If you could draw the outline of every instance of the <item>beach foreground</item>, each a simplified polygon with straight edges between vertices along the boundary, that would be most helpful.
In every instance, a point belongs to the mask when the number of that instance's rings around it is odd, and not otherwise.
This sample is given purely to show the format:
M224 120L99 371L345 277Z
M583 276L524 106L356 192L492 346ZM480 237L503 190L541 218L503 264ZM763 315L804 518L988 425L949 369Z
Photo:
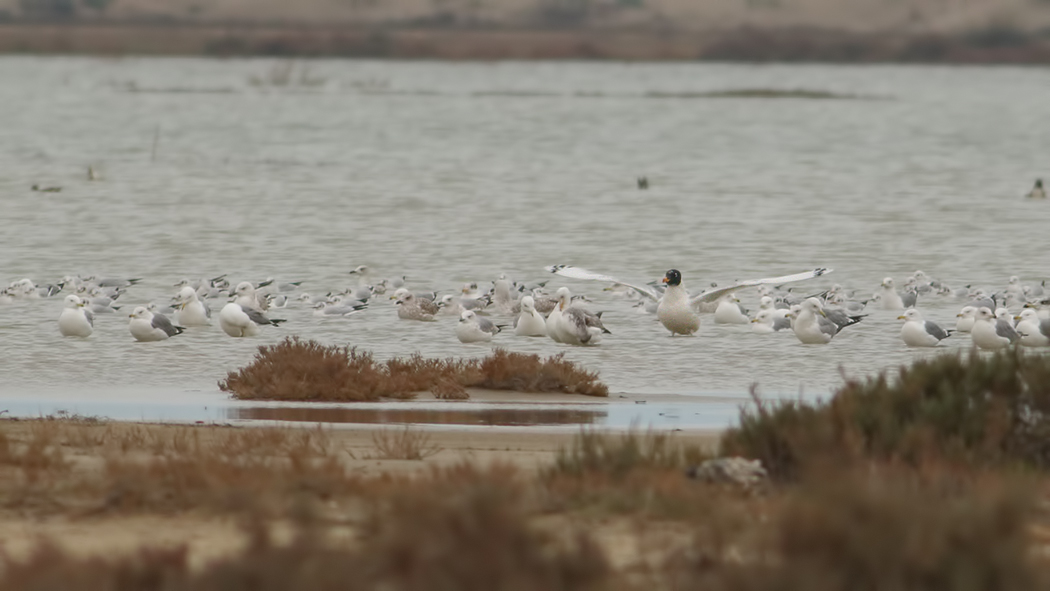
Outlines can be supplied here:
M252 535L247 522L269 528L281 540L288 541L303 523L319 519L344 541L355 536L356 522L367 517L365 506L391 493L427 496L435 480L454 482L465 472L484 479L491 473L527 483L555 464L560 450L569 448L578 433L499 429L423 431L417 428L337 429L274 427L187 426L109 422L75 417L71 419L0 420L0 469L5 473L0 514L0 547L8 560L27 560L42 544L49 543L72 556L112 559L133 556L144 548L184 550L193 569L244 551ZM638 534L629 518L600 519L592 533L616 562L625 564L637 559ZM695 431L674 434L675 444L710 450L716 445L718 433ZM575 510L558 515L532 516L559 530L563 520L575 520Z

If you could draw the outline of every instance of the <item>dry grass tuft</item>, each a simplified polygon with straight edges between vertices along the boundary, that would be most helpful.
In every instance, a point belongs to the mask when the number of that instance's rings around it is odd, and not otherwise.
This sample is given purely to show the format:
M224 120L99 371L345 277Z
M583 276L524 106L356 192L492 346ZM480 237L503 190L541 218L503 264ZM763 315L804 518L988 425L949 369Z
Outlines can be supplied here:
M584 430L577 435L570 446L559 451L553 464L540 474L546 501L553 510L584 510L596 513L641 513L663 518L694 519L706 516L713 497L727 498L721 487L700 484L684 477L687 468L710 457L698 447L682 445L670 434L651 431L642 433L633 430L623 435L611 435Z
M422 431L413 430L409 424L400 429L385 429L374 432L372 438L374 444L377 451L377 457L384 459L413 460L423 460L442 451L442 448L433 443L428 435Z
M426 359L416 354L406 359L396 358L380 364L368 352L358 352L356 348L329 346L292 337L278 344L261 347L252 364L228 375L218 386L239 399L275 400L374 401L384 398L413 398L416 393L431 390L440 398L461 399L467 397L465 388L471 387L528 392L561 392L605 397L609 389L597 379L597 374L582 369L559 354L545 360L536 355L512 353L499 349L483 360Z

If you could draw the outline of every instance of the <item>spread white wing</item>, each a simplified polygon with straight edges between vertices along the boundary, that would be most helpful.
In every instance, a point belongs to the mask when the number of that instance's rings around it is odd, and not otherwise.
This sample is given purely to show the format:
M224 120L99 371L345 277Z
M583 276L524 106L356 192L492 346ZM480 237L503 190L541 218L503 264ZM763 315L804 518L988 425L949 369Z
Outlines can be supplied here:
M714 302L723 295L739 290L764 284L785 284L814 278L832 272L832 269L818 268L812 271L783 276L743 281L728 286L713 288L692 297L690 301L692 305ZM662 297L657 291L647 286L638 286L607 275L592 272L581 268L568 265L555 265L545 268L549 272L574 279L591 280L617 284L633 289L656 302Z
M636 291L642 295L656 301L657 301L663 296L655 290L647 286L640 286L625 282L614 277L592 272L581 268L568 265L553 265L545 268L547 271L555 274L574 279L598 281L620 285L627 287Z
M833 271L832 269L818 268L812 271L777 277L742 281L729 286L713 288L705 291L691 298L691 304L696 305L703 303L712 303L718 300L723 295L739 290L764 284L783 284L806 280L818 277Z

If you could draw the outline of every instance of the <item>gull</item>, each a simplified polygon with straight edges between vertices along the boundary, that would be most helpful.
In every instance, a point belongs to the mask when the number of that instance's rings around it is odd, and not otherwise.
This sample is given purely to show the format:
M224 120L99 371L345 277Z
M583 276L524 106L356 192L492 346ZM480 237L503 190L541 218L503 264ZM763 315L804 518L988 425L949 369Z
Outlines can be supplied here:
M256 336L259 332L259 327L269 325L276 326L285 321L284 319L270 319L261 312L253 308L242 306L235 301L226 304L220 312L219 317L220 326L225 333L234 338Z
M117 278L104 278L100 280L96 280L94 277L84 278L84 281L94 282L97 286L105 288L124 288L131 287L143 280L140 278L133 278L129 279Z
M900 335L905 344L910 347L935 347L944 339L950 336L953 331L947 331L931 321L925 320L919 311L913 308L905 311L899 318L906 321L902 327Z
M715 324L746 324L750 323L750 319L734 294L728 293L720 297L714 315Z
M994 315L997 320L1003 320L1012 327L1014 327L1014 315L1010 312L1008 308L1003 307L995 308Z
M843 328L828 318L820 303L816 298L809 298L800 305L799 310L791 313L794 320L792 327L798 339L804 344L828 344Z
M894 280L890 277L885 277L880 286L881 290L877 293L879 294L878 302L881 309L897 311L909 307L902 297L895 288ZM913 306L916 300L912 299L910 304Z
M256 292L255 287L249 282L241 282L236 287L233 295L236 297L235 302L243 308L249 308L254 309L260 312L265 312L268 307L268 302L265 296Z
M189 327L210 325L211 311L207 304L198 299L197 293L192 286L187 285L183 287L177 295L175 299L177 307L176 318L181 325Z
M479 289L478 284L474 282L469 283L464 283L461 287L461 293L460 297L464 299L476 299L484 295Z
M956 332L967 333L971 332L975 322L978 308L971 306L964 306L957 315L956 328Z
M60 333L66 337L87 337L91 335L93 331L93 316L90 311L85 309L85 304L78 296L70 294L66 296L63 310L58 320L58 325Z
M168 318L161 314L154 314L140 305L130 314L129 331L137 341L145 342L165 340L171 337L182 333L184 328L172 324Z
M550 272L572 278L621 284L634 289L651 300L658 301L657 316L660 321L672 334L691 335L699 329L700 320L696 309L705 304L709 305L716 301L724 294L763 284L781 284L813 278L831 272L829 269L819 268L813 271L778 277L743 281L729 286L711 288L695 296L690 296L683 286L681 273L675 269L668 270L662 281L667 287L661 296L655 289L633 285L610 276L594 273L580 268L563 265L557 265L546 268Z
M355 304L344 301L339 298L335 298L332 302L319 302L313 306L315 316L339 316L343 317L351 315L360 311L366 308L368 304L360 303Z
M521 298L521 311L516 321L514 328L515 335L519 336L536 337L542 337L547 336L546 322L543 316L535 309L533 297L526 295Z
M499 279L494 284L492 302L495 306L498 314L508 315L513 313L516 302L512 292L512 287L510 282L504 279Z
M361 265L348 272L351 274L355 274L360 276L363 280L370 274L371 270L367 265Z
M1020 343L1025 346L1030 347L1045 347L1050 346L1050 319L1041 319L1035 310L1030 308L1025 308L1016 319L1019 321L1016 327L1016 331L1020 336Z
M154 314L162 314L166 316L175 313L175 308L169 305L160 306L154 302L150 302L144 307L150 312Z
M791 323L789 319L783 316L778 316L776 311L769 309L764 309L759 311L751 322L752 331L761 334L767 334L791 328Z
M971 331L971 336L974 344L979 348L992 350L1004 348L1019 340L1019 336L1010 323L1003 319L996 319L990 308L982 307L977 312L975 322Z
M461 314L459 322L457 324L455 331L457 338L463 343L486 342L491 341L494 335L500 332L500 328L494 325L489 319L477 316L475 312L468 310L464 310Z
M558 305L547 319L548 335L557 342L573 345L597 344L600 340L602 333L611 334L601 323L600 315L593 313L578 305L573 305L571 293L567 287L562 287L557 290Z
M405 320L434 321L434 316L439 310L439 306L435 302L416 297L413 293L399 289L394 297L398 308L398 318Z
M1045 199L1047 196L1046 192L1044 188L1042 179L1036 179L1035 184L1033 188L1026 196L1027 198L1036 199Z
M256 284L256 289L268 288L266 291L270 293L286 293L296 291L304 281L290 282L279 282L275 283L275 279L273 277L269 277L257 285Z
M324 296L313 296L305 292L296 297L296 301L302 302L307 304L312 307L319 303L324 303L328 299Z

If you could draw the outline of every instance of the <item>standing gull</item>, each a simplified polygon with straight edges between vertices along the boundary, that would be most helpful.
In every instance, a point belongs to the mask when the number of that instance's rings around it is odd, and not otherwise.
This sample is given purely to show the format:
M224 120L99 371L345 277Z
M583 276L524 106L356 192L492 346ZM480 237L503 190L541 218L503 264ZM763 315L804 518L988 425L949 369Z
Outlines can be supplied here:
M427 300L417 297L412 293L406 290L398 289L394 297L398 308L397 313L399 318L405 320L432 321L436 320L434 316L439 310L438 304L432 300Z
M978 348L992 350L1004 348L1018 341L1019 336L1009 321L995 318L990 308L983 307L977 311L975 322L971 331L971 335L973 342Z
M495 326L489 319L477 316L474 311L466 310L462 313L455 330L457 338L463 343L486 342L491 341L494 335L500 332L500 328Z
M765 284L780 284L810 279L831 272L829 269L819 268L813 271L778 277L743 281L724 287L714 287L694 296L690 296L683 286L681 273L675 269L668 270L662 281L667 287L662 295L650 287L633 285L610 276L594 273L581 268L564 265L557 265L546 268L549 272L576 279L593 280L623 285L632 288L650 300L658 302L657 316L663 326L669 330L672 335L691 335L699 329L700 321L697 310L702 306L710 306L723 295L747 288Z
M130 314L129 331L137 341L145 342L165 340L171 337L182 333L184 328L172 325L169 319L161 314L154 314L140 305Z
M539 337L547 336L547 332L545 318L534 308L534 297L526 295L521 298L521 311L516 321L514 332L516 336Z
M751 328L753 332L761 334L768 334L791 328L791 323L789 319L785 317L777 315L776 311L769 309L765 309L759 311L755 318L751 322Z
M206 326L210 324L211 311L206 304L199 299L194 289L190 286L184 286L176 296L176 302L177 306L176 315L177 320L182 326L193 327Z
M951 331L947 331L931 321L925 320L919 311L913 308L907 310L898 318L906 321L901 330L901 338L908 347L935 347L944 339L951 335Z
M1018 322L1016 330L1020 336L1020 342L1023 346L1032 347L1045 347L1050 346L1050 319L1041 319L1035 310L1030 308L1025 308L1017 318Z
M66 296L63 310L58 320L58 326L61 334L66 337L89 337L93 331L93 315L85 308L85 304L78 296L70 294Z
M219 317L220 326L225 333L234 338L256 336L259 332L259 327L266 325L276 326L286 320L280 319L270 319L261 312L253 308L240 305L236 301L226 304L220 312Z
M590 345L599 344L602 333L611 334L601 323L600 316L578 305L573 305L571 295L567 288L563 287L558 290L559 300L558 309L561 313L556 321L556 330L560 337L559 342L572 345Z
M792 327L798 339L804 344L828 344L843 328L828 318L817 298L808 298L800 305L800 309L796 312L791 312L794 319Z
M957 315L956 328L956 332L967 333L971 332L976 319L977 308L973 306L964 306Z
M885 310L892 310L894 311L903 310L906 306L905 302L895 288L894 280L890 277L886 277L882 282L878 294L880 296L878 300L880 307Z

